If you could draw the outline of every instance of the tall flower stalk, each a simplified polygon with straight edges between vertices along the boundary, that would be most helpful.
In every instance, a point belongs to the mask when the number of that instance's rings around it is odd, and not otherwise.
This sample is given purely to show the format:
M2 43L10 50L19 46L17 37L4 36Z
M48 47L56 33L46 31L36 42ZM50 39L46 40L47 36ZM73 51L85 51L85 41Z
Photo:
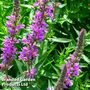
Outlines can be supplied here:
M70 60L66 61L66 64L64 64L61 75L61 77L59 77L59 78L56 85L55 90L63 90L63 88L68 88L73 85L73 80L71 79L75 76L78 76L79 75L80 67L79 63L83 49L84 43L83 44L84 40L85 29L83 29L80 31L80 35L78 40L76 50L72 53L74 54L70 54L69 59Z
M17 22L18 18L19 20L19 15L20 9L19 8L20 4L19 0L14 0L14 4L13 13L12 11L11 15L6 17L8 20L6 22L6 26L8 30L8 34L9 33L7 37L6 35L3 41L3 45L2 52L3 50L2 56L2 60L3 58L2 63L5 64L6 68L7 67L12 64L12 60L13 61L15 57L14 58L15 54L18 54L16 52L17 48L15 47L15 43L18 43L18 41L16 37L15 36L18 31L22 28L24 27L24 25L20 23Z
M45 21L45 18L50 17L52 18L53 16L53 12L52 14L53 7L50 5L48 5L48 1L46 0L38 0L38 1L34 3L34 6L39 8L40 9L36 10L35 15L33 19L32 24L30 26L31 30L32 28L32 33L28 34L27 37L28 38L23 38L22 41L24 45L24 48L23 46L21 53L20 51L19 59L21 59L27 62L27 63L30 68L31 65L31 68L26 72L27 76L32 77L30 78L34 77L36 70L33 66L32 68L32 64L34 63L32 63L35 58L38 54L38 52L37 41L41 42L44 38L44 36L47 30L48 25Z

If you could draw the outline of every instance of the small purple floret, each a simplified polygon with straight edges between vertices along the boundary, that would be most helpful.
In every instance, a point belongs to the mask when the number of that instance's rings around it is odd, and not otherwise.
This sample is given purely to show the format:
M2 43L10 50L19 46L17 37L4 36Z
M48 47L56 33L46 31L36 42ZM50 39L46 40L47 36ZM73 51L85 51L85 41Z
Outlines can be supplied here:
M27 71L27 76L31 78L34 78L36 73L36 68L33 68L29 71Z

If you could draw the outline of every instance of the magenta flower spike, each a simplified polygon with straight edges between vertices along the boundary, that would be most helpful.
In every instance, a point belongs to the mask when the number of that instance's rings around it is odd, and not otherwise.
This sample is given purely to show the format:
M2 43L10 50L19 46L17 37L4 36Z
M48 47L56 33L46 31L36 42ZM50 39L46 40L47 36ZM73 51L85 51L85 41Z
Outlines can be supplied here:
M4 63L6 67L6 64L8 66L9 64L10 66L15 57L15 54L17 54L17 48L15 47L15 43L18 43L20 41L18 40L17 40L15 36L18 31L22 28L24 27L24 25L20 23L17 22L17 17L19 20L18 16L19 18L18 14L19 16L19 8L18 10L19 6L19 3L20 5L19 0L18 1L14 0L14 9L11 15L6 17L8 20L6 21L6 25L9 35L4 38L3 42L3 46L2 51L3 51L2 56L2 60L3 58L2 63Z
M31 64L28 63L32 62L30 63L34 64L32 63L34 59L35 61L35 59L38 54L38 49L37 44L38 40L40 43L44 38L44 36L47 31L48 24L45 22L45 18L48 17L52 18L53 14L52 9L53 11L53 7L47 4L48 3L47 0L38 0L38 1L34 3L34 6L38 7L40 9L36 10L35 15L33 18L32 24L30 26L31 30L32 28L32 33L28 34L26 38L25 36L22 40L22 44L23 42L24 46L20 52L19 51L20 56L19 54L19 59L22 60L26 61L30 67ZM30 74L29 72L27 76L30 76L31 72Z
M66 63L61 67L63 67L61 75L59 78L55 88L55 90L63 90L64 88L68 88L72 86L73 84L73 80L71 79L75 76L78 76L79 75L80 67L79 63L81 56L83 48L83 43L84 39L85 29L81 29L79 38L77 43L77 47L75 51L72 53L74 54L70 54L69 59L67 62L65 59Z

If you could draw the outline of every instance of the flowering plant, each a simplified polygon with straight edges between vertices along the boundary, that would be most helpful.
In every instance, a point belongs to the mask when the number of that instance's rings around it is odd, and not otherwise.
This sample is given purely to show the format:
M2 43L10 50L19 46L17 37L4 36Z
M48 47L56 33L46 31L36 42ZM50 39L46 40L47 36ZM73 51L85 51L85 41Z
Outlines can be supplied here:
M88 9L89 10L88 4L86 0L82 2L79 0L77 2L65 0L13 0L13 3L11 0L5 1L7 0L1 0L0 3L0 44L0 89L9 90L26 90L65 90L80 90L89 90L89 81L90 83L89 76L89 68L90 64L89 59L89 51L90 53L89 47L90 43L89 42L90 35L89 28L90 24L89 15ZM77 39L78 36L78 41Z

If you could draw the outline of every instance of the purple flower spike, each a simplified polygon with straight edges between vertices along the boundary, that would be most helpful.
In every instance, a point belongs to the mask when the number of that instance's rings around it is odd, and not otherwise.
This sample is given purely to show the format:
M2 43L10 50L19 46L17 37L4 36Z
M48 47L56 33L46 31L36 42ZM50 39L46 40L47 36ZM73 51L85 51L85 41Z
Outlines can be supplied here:
M37 45L36 45L38 41L41 42L44 38L44 36L47 31L48 24L46 23L44 19L47 17L52 17L53 16L52 13L52 7L48 6L48 8L46 8L47 3L45 2L48 0L38 0L35 4L34 2L34 6L38 6L38 8L40 9L36 10L35 15L33 18L32 25L31 23L30 27L32 30L32 32L31 33L27 35L27 37L22 39L22 41L24 45L24 47L23 47L21 52L19 53L20 55L19 54L19 59L21 59L27 62L29 66L29 62L31 59L31 62L35 59L38 54L38 49ZM31 77L32 78L33 78L36 72L36 69L32 68L32 69L28 71L27 76ZM44 15L47 14L46 16ZM47 10L48 9L50 10Z
M64 88L68 88L73 85L73 83L72 79L74 76L78 76L79 75L80 67L79 63L81 56L84 44L84 35L86 30L84 29L83 28L80 32L80 35L77 43L77 47L75 51L74 51L72 55L71 53L68 59L65 59L65 63L66 64L62 65L62 70L61 68L62 71L60 76L57 81L56 85L55 90L63 90Z
M67 69L65 78L64 83L64 88L68 88L73 85L71 78L71 77L76 76L80 75L79 74L79 72L80 68L79 63L75 63L75 57L72 53L70 56L70 60L67 62L66 63Z
M46 4L44 8L44 5L47 0L37 0L39 1L34 4L37 4L35 5L40 4L39 6L40 10L37 10L35 13L34 19L32 25L31 23L30 27L33 31L34 40L35 39L41 41L44 39L44 34L46 33L48 25L45 21L44 18L49 17L53 18L51 17L53 17L53 11L52 13L53 9L53 6L52 5L48 5ZM45 14L47 15L44 15Z
M19 23L20 24L16 24L16 16L14 14L10 14L12 15L5 17L9 20L6 21L6 25L8 29L8 31L10 35L10 36L5 37L4 41L3 42L3 46L5 47L2 48L3 54L2 55L3 59L3 63L5 64L9 64L13 61L11 60L14 60L14 57L16 53L17 55L16 50L17 50L14 44L17 43L19 43L19 39L18 41L14 36L18 30L24 27L24 25Z
M15 41L14 43L15 39L16 38L9 37L5 37L4 41L3 42L4 47L2 48L3 54L2 55L3 59L3 63L10 63L14 58L15 53L16 55L16 50L17 50L14 46Z
M20 51L19 59L24 59L22 60L27 61L33 57L35 57L39 54L37 54L38 50L36 47L37 46L31 45L30 48L25 46L23 47L21 53Z
M6 25L8 29L8 32L12 35L13 35L17 32L22 28L24 28L24 25L19 23L16 25L15 21L16 19L15 15L10 15L12 16L7 16L8 21L7 19L6 24Z

